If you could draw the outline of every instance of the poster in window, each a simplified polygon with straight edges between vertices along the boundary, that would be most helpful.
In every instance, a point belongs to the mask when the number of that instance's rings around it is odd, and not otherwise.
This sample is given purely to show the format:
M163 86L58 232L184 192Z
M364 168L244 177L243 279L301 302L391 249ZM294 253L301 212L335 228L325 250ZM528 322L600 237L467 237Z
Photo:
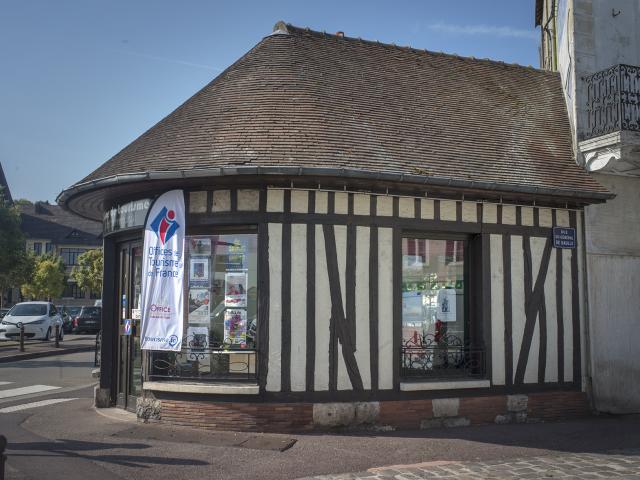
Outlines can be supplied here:
M208 327L196 327L190 326L187 330L187 360L197 365L197 371L198 375L210 373L209 336L209 331Z
M247 275L243 272L230 272L225 274L225 307L246 307L247 303L247 292L246 288L247 282Z
M209 287L209 257L191 257L190 261L189 278L189 286L192 287Z
M208 324L210 321L210 294L208 289L189 289L188 318L189 323L203 323Z
M207 352L209 339L209 331L208 327L195 327L189 326L187 332L187 354L192 355L199 354L203 354Z
M241 269L245 268L245 246L240 240L236 239L233 242L228 244L227 269Z
M247 317L246 310L242 309L228 309L225 311L224 324L224 343L227 345L235 345L245 347L247 340Z
M456 313L456 305L457 293L455 289L451 288L445 288L438 291L437 298L437 314L436 319L442 322L455 322L457 318Z
M189 239L190 254L195 255L207 256L211 255L211 238L204 238L193 237Z

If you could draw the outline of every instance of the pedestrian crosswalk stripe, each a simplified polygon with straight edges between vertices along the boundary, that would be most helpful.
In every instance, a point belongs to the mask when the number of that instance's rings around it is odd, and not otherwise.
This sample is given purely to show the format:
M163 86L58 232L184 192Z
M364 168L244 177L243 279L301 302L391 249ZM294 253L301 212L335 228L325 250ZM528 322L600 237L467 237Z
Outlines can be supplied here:
M8 398L16 396L31 394L45 391L58 389L62 387L57 386L41 385L30 385L32 386L21 387L10 389L4 390L0 390L0 399L4 398Z
M34 402L2 408L0 409L0 413L10 413L24 410L34 408L55 404L69 401L73 400L77 400L77 398L59 398L55 399L50 399Z
M4 381L0 381L0 386L12 384L14 382Z

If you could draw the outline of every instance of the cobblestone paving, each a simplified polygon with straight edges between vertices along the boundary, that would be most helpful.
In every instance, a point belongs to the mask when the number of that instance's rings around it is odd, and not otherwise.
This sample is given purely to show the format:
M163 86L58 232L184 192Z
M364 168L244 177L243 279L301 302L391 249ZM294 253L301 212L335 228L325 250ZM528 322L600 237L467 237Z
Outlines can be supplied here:
M392 480L449 479L545 479L549 478L568 479L640 479L640 450L622 450L595 454L589 453L553 455L510 460L511 461L459 462L439 461L410 465L375 468L365 472L309 477L301 480Z

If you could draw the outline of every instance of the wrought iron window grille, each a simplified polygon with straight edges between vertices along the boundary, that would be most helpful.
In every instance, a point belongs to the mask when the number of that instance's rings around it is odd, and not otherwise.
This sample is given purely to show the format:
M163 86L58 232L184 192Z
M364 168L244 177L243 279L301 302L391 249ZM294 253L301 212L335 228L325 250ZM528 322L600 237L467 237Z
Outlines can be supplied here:
M623 130L632 131L640 131L640 67L620 64L583 78L587 88L587 104L588 122L585 130L580 134L580 139L584 140Z
M446 335L425 334L415 336L405 341L401 348L401 377L405 379L416 378L437 378L482 377L485 373L485 351L484 347L471 344L452 334Z
M252 382L257 381L257 350L250 348L241 348L237 345L229 343L210 342L210 338L206 335L195 334L183 337L182 348L180 352L152 352L150 366L150 380L181 380L205 382L227 381Z

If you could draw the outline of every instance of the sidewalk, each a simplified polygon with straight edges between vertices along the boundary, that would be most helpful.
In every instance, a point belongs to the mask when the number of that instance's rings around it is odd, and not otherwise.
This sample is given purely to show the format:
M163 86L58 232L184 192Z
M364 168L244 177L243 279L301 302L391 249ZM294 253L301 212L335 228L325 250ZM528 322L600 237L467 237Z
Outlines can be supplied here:
M25 342L25 351L20 353L19 342L15 341L0 341L0 363L17 361L54 355L67 354L95 350L95 336L81 336L77 337L65 335L64 341L59 342L59 348L55 348L55 341L45 341L31 340Z
M15 425L42 438L40 442L25 438L15 438L9 450L9 464L26 474L41 464L48 468L49 480L62 479L69 480L65 459L74 459L74 473L80 477L86 467L87 478L135 478L139 480L174 480L200 478L232 480L258 479L263 480L299 479L334 480L416 480L426 478L506 478L519 479L542 478L619 478L640 479L640 417L600 417L561 423L506 425L392 432L314 433L299 435L258 434L210 431L137 423L132 415L120 412L116 415L100 415L93 409L91 399L86 398L32 410L30 418L16 417ZM60 476L53 473L51 461L55 458L32 455L34 451L49 451L60 463ZM103 473L97 476L96 467Z

